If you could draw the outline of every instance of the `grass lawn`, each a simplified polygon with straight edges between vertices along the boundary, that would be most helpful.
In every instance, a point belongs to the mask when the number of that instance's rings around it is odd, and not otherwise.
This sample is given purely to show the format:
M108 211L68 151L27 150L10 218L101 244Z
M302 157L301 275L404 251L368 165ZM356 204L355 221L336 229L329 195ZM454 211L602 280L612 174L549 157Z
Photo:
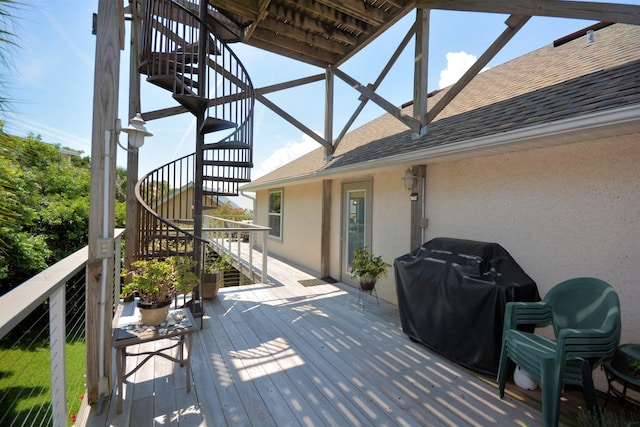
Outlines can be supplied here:
M8 349L0 349L0 425L50 425L51 409L50 372L50 352L48 347L34 346L32 351L18 348ZM67 407L70 414L76 414L81 404L81 398L85 389L85 343L81 341L66 344L66 356L67 362L66 379ZM67 424L72 424L70 416Z

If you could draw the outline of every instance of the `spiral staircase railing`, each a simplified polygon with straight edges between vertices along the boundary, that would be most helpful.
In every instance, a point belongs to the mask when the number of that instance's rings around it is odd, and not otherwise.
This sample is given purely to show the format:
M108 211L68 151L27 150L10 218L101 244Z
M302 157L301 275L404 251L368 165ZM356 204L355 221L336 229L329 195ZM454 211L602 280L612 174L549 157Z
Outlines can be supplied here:
M140 218L135 259L162 258L173 255L203 256L199 247L203 241L196 225L198 214L216 207L220 196L238 196L240 183L249 182L252 163L254 90L250 79L243 65L227 45L214 34L207 24L210 6L187 0L146 0L142 24L142 46L140 72L146 75L148 81L172 93L173 98L196 117L198 125L196 132L196 152L168 163L144 175L136 185L136 197L140 206Z

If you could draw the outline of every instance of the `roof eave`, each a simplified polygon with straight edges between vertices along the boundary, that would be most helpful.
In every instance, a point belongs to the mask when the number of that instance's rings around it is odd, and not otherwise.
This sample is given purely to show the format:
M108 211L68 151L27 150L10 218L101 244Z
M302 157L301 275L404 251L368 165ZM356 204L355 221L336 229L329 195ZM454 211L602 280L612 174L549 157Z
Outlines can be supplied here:
M281 186L325 179L339 175L346 175L369 172L376 169L394 167L413 164L430 164L457 161L486 156L526 150L636 133L640 133L640 103L629 106L582 115L505 132L436 146L397 155L385 157L340 167L328 168L308 174L273 180L255 185L249 184L243 186L241 190L252 192Z

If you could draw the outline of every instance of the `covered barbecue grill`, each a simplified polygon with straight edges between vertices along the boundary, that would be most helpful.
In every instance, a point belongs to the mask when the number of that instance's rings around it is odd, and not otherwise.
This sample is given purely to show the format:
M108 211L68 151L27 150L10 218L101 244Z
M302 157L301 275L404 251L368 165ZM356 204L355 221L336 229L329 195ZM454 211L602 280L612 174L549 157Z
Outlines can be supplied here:
M448 238L436 238L424 244L415 251L395 259L394 266L400 316L403 330L411 339L421 343L466 367L480 372L496 374L499 362L505 305L511 301L540 301L536 284L500 244Z

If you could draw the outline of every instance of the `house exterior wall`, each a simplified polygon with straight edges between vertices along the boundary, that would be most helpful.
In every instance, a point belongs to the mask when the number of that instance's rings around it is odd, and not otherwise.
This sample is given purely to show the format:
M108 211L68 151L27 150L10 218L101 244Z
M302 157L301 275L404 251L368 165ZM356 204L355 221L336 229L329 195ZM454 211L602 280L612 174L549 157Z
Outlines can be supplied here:
M381 255L385 261L392 265L395 258L410 252L410 206L409 191L405 189L402 179L406 168L399 168L374 174L373 223L373 235L372 250L375 255ZM376 286L377 296L397 305L397 299L393 267L389 267L387 278L380 279Z
M165 201L158 203L155 207L155 211L161 213L164 217L172 219L193 219L193 208L194 192L193 187L190 187Z
M269 253L305 268L316 275L320 270L320 257L322 182L288 186L283 188L282 221L282 239L268 238L268 249ZM268 226L268 209L269 191L260 191L256 194L255 223L261 225Z
M557 283L573 277L594 276L611 283L620 295L623 321L622 342L640 342L640 333L637 328L640 323L640 287L638 283L640 242L640 137L636 135L585 142L491 156L464 161L428 165L426 176L426 216L429 220L425 241L438 237L452 237L499 243L507 249L528 274L535 280L542 296ZM372 251L391 264L396 257L410 252L410 201L401 179L406 167L396 167L368 174L332 180L330 276L344 281L341 241L342 223L342 183L371 179L373 186ZM283 241L269 240L269 251L316 273L320 268L320 250L322 182L284 187ZM387 277L380 280L376 286L378 297L397 304L393 268ZM268 191L257 193L256 217L258 224L267 224Z
M619 292L622 314L622 342L640 342L640 311L636 309L640 304L639 260L640 241L640 137L636 135L505 154L452 163L427 166L427 215L429 220L428 239L444 236L501 243L536 282L542 296L557 283L573 277L592 276L608 281Z

